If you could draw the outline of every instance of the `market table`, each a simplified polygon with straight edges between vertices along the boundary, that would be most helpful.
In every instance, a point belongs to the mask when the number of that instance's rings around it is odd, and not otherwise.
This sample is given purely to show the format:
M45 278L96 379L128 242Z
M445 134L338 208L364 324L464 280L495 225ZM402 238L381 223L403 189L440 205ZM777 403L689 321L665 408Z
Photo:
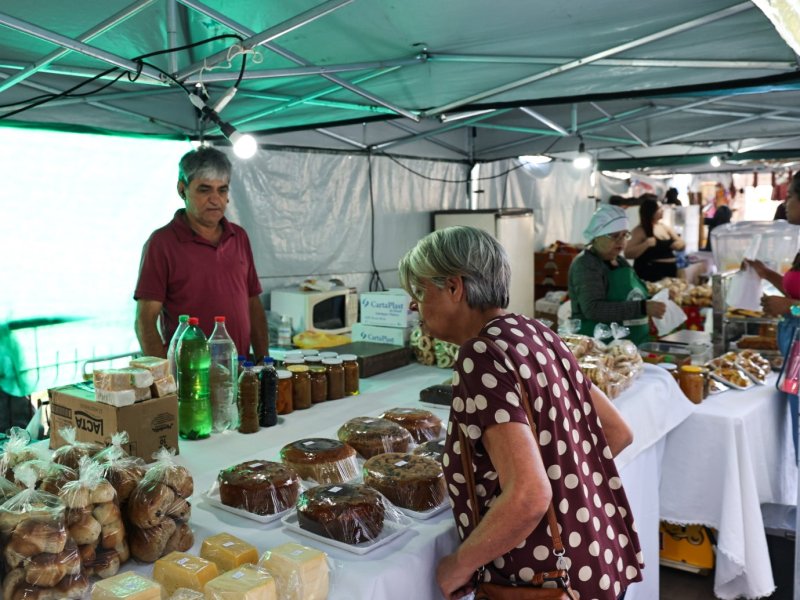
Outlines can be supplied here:
M303 543L326 551L336 563L330 600L393 599L440 599L435 583L435 566L440 558L454 550L458 542L450 509L425 521L414 521L412 528L387 545L360 556L322 544L284 529L278 521L264 525L244 519L206 504L200 494L212 485L219 470L242 461L257 458L276 460L281 446L300 438L312 436L334 437L340 424L355 416L377 415L389 407L418 404L419 390L449 377L449 371L414 364L361 381L361 395L325 403L282 417L280 425L249 435L234 433L216 435L199 442L182 442L178 461L188 467L195 478L195 495L191 522L197 541L191 552L196 553L205 537L221 531L228 532L252 543L261 551L288 541ZM636 442L618 457L622 478L638 523L646 562L645 581L630 588L629 598L654 598L658 596L658 510L657 493L661 448L665 434L687 417L695 407L685 399L666 371L647 365L645 371L615 402L634 428ZM124 566L149 576L153 566L129 564ZM432 408L444 421L447 417L447 408Z
M787 403L774 387L775 375L763 386L756 386L744 391L731 390L708 398L681 424L667 435L663 461L660 494L662 520L680 524L701 524L718 529L714 591L717 596L726 600L743 596L749 598L768 596L775 590L760 505L770 503L795 505L796 501L797 470L793 454L790 420L787 413Z

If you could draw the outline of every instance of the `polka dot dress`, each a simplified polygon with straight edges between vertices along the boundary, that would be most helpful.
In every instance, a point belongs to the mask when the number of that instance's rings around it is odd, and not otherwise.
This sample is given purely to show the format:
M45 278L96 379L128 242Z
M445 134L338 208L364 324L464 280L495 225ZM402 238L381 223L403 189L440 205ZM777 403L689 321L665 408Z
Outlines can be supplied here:
M513 371L517 371L527 388L537 429L544 467L552 485L557 517L565 547L573 586L583 600L614 599L633 582L641 580L642 555L629 505L589 393L590 384L578 368L573 356L556 334L536 321L521 315L508 314L490 321L479 336L491 339L506 355L479 339L470 340L461 347L453 378L453 394L443 464L459 535L465 539L475 526L470 511L456 428L461 428L472 447L477 499L482 516L501 492L497 474L481 442L482 433L489 427L510 422L528 423ZM525 541L487 566L484 577L488 582L529 582L536 572L556 569L547 519L543 520Z

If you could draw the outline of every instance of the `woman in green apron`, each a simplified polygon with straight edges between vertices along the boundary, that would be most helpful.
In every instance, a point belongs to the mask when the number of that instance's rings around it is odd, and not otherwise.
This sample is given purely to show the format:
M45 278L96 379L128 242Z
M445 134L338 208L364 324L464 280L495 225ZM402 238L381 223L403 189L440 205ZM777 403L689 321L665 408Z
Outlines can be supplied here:
M572 318L581 320L580 333L592 336L597 323L609 324L613 322L624 325L630 329L629 339L638 345L649 339L649 317L662 317L666 309L665 303L649 300L646 287L636 274L630 264L621 255L630 236L627 216L622 208L602 203L592 216L584 235L589 242L585 250L574 259L569 271L568 286L572 309Z

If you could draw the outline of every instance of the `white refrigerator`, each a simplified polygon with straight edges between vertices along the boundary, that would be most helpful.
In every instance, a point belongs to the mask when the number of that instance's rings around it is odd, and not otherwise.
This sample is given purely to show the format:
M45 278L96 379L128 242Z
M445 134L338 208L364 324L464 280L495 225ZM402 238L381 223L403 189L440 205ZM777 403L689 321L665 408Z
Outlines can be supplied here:
M459 210L437 211L432 213L433 229L437 230L452 226L469 226L485 230L501 243L509 255L511 271L510 300L508 310L534 317L534 224L532 209L487 209L485 210Z

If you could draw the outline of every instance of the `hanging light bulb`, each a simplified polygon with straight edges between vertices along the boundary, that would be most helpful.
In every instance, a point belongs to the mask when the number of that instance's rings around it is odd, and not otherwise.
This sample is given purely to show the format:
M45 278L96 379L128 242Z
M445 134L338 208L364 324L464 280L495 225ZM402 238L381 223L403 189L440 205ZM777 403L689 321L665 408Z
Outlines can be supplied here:
M589 168L592 164L592 158L590 154L586 152L585 145L582 140L579 145L579 153L573 160L573 166L578 169L583 170Z
M197 94L190 94L189 97L192 104L200 110L203 117L217 124L225 137L232 143L234 152L239 158L248 159L254 156L258 148L258 144L253 136L239 132L234 126L220 118L216 111L211 108Z
M712 166L716 168L720 167L722 163L721 159L717 155L713 155L709 161L711 165Z

